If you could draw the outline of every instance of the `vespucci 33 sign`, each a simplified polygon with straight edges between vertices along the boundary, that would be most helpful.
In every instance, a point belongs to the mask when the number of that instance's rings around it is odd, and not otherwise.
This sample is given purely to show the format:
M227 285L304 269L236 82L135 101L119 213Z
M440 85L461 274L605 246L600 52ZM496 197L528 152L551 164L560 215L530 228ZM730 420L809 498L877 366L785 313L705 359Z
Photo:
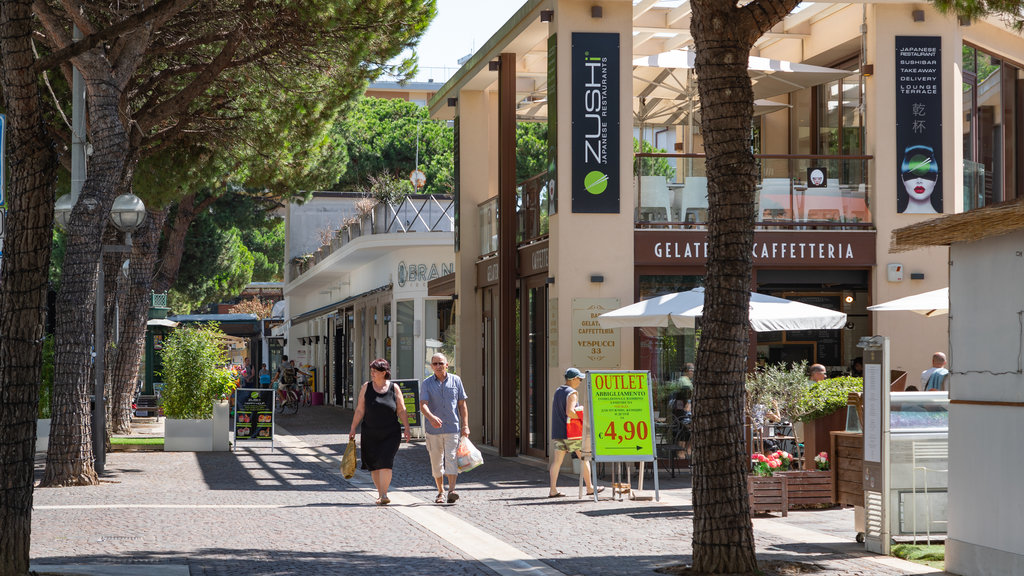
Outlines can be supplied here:
M619 76L620 72L619 33L572 33L572 213L619 213L621 177L619 166Z

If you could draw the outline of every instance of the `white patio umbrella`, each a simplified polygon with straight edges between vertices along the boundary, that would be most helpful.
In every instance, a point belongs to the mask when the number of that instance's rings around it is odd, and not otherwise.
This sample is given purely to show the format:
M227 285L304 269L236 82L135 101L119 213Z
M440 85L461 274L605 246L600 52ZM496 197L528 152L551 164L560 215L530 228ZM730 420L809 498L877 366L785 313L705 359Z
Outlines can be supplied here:
M655 98L678 98L692 91L689 71L694 69L695 54L692 50L680 49L635 59L633 63L634 97ZM843 78L851 74L847 71L762 57L750 56L748 62L748 70L751 80L755 99L769 98Z
M664 295L635 303L600 315L597 319L603 328L639 327L666 327L670 324L680 328L694 328L696 319L702 315L704 300L704 288L696 288L692 290ZM751 328L758 332L793 330L838 329L845 327L847 315L843 313L786 299L751 292L749 317Z
M949 301L949 287L940 289L909 296L897 299L867 307L870 311L912 311L930 317L948 313Z

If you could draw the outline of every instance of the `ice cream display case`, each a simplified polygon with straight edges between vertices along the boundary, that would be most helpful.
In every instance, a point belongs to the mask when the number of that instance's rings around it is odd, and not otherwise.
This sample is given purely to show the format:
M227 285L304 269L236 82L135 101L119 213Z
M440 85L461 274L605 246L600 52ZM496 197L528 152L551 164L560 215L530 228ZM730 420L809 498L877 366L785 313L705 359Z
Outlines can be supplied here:
M889 487L890 533L892 537L914 535L919 537L946 533L947 521L948 453L948 392L894 392L890 394L890 438L889 451L890 483Z

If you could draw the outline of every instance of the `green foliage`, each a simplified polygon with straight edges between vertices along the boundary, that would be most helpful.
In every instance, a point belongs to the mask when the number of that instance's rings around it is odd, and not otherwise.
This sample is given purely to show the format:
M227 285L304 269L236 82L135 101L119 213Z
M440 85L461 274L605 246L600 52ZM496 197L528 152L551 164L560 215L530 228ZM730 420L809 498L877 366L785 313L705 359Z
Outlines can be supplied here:
M863 378L844 376L812 383L805 389L797 407L797 419L805 422L829 415L847 405L848 393L863 392Z
M791 421L802 413L799 405L808 386L807 369L807 362L803 361L798 364L773 364L747 375L746 389L748 396L748 409L759 404L765 406L767 410L776 411L782 420Z
M651 176L662 176L674 181L676 177L676 170L672 162L665 158L641 157L634 160L634 175ZM649 143L645 141L642 142L634 137L633 144L634 153L666 153L664 149L655 148Z
M944 556L945 548L943 544L931 545L903 544L896 544L891 549L891 554L894 556L929 566L940 571L944 569Z
M235 298L251 281L272 281L281 279L284 256L284 220L270 215L267 203L259 198L234 192L221 197L206 211L197 215L187 236L178 277L169 294L171 308L177 313L188 313L209 304Z
M37 418L50 418L52 411L52 404L54 372L55 338L51 335L47 335L43 342L42 357L41 379L39 391L39 400Z
M521 182L548 170L548 123L517 123L516 128L516 181Z
M216 324L177 327L166 339L161 353L163 369L160 375L165 383L161 398L164 413L166 417L174 419L211 419L214 401L225 397L233 391L236 381L231 369L223 367L229 364L229 358L220 341L224 335Z
M339 165L344 171L337 175L332 190L347 191L371 190L373 183L370 177L386 181L407 181L411 171L417 168L424 172L427 184L418 192L432 194L452 193L454 182L454 131L446 122L431 120L427 108L402 100L365 97L360 99L346 116L335 124L331 135L345 150L348 161L332 165L336 173ZM419 166L416 166L418 141ZM377 197L382 200L394 200Z
M67 235L60 227L55 225L53 228L53 237L49 267L49 277L48 281L51 287L55 290L59 290L63 268L63 262L66 251Z

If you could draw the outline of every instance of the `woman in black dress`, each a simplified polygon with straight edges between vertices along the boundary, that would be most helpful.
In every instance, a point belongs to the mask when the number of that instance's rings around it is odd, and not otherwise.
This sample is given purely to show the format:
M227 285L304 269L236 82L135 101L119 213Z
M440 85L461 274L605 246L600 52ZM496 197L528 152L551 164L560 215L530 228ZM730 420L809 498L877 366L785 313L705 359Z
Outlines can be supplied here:
M392 477L393 461L403 437L403 433L399 423L404 426L404 441L410 442L410 428L402 394L399 388L389 380L391 376L389 362L379 358L370 363L371 380L362 385L352 423L349 436L354 437L358 426L362 421L361 454L363 464L369 469L375 486L378 492L377 505L389 505L388 491Z

